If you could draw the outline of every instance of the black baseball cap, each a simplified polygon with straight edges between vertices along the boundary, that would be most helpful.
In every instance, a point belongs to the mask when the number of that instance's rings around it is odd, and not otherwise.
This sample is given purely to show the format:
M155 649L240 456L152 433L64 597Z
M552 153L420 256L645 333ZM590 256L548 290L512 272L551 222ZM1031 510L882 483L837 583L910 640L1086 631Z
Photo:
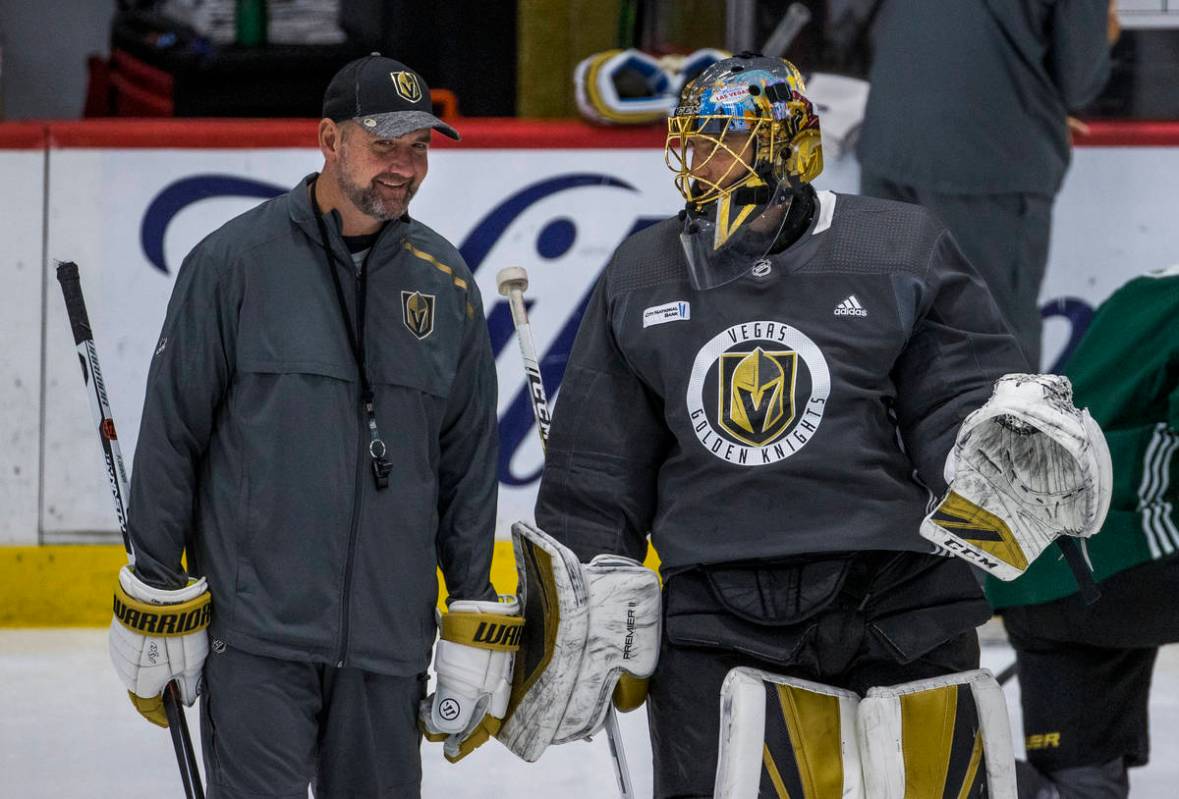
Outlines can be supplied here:
M432 128L455 140L461 139L458 132L433 115L429 89L419 74L396 60L373 53L349 63L339 70L332 79L325 93L322 110L323 116L337 122L354 120L367 131L382 138L396 138L416 130Z

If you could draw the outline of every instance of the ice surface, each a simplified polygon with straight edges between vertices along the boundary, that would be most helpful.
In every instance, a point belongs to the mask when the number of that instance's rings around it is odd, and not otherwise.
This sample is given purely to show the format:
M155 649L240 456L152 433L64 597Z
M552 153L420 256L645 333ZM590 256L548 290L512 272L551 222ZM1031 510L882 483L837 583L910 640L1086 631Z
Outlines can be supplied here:
M107 658L105 629L0 630L0 796L4 799L159 799L182 795L169 735L135 714ZM617 795L605 734L590 741L550 748L535 765L518 760L495 741L489 743L455 766L443 760L440 745L423 744L423 796L450 799L480 799L523 794L534 798L605 799ZM1147 767L1131 771L1132 796L1138 799L1166 799L1175 796L1179 778L1179 645L1164 648L1156 668L1151 706L1152 760ZM652 781L645 715L640 711L619 717L638 798L651 796ZM985 643L982 664L997 672L1013 659L1004 644ZM1015 680L1006 689L1014 729L1018 729L1018 686ZM188 722L195 737L199 731L196 711L191 708Z

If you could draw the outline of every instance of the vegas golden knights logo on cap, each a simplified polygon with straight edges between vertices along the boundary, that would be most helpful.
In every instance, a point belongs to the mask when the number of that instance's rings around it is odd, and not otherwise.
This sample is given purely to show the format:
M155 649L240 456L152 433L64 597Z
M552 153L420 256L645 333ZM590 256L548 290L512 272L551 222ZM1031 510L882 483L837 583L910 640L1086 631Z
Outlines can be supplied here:
M407 71L390 72L390 74L397 92L401 97L411 103L415 103L422 98L422 91L416 76L412 73Z
M408 330L419 339L424 339L432 332L434 325L435 296L418 292L402 291L403 321Z
M795 416L795 392L797 353L792 351L767 351L757 346L752 352L730 352L720 355L718 382L719 404L717 418L720 427L738 441L751 446L762 447L782 436L788 429Z

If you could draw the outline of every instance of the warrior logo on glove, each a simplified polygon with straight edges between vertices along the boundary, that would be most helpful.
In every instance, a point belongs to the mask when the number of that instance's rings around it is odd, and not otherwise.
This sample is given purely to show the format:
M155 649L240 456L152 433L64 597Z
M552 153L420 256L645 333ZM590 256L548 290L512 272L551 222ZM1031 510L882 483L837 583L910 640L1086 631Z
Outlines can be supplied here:
M141 581L130 566L124 566L120 571L113 602L114 612L108 638L110 655L120 678L126 687L135 708L150 722L166 728L168 723L163 707L163 692L168 683L176 681L184 705L192 706L200 692L202 670L209 646L206 630L210 622L212 606L205 579L193 580L183 588L175 590L158 589Z
M520 615L520 604L516 597L504 596L498 601L455 600L451 602L447 613L442 616L440 637L435 652L436 692L422 702L419 714L420 724L428 741L444 742L444 755L451 763L460 760L497 732L507 709L515 654L518 649L524 621Z

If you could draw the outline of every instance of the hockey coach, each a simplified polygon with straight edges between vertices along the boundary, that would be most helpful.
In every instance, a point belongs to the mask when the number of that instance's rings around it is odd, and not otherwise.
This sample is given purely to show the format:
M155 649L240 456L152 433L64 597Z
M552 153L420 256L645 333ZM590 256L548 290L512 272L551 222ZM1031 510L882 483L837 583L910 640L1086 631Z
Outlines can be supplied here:
M417 72L375 53L344 66L327 88L317 137L325 165L290 190L226 223L194 247L179 271L150 370L133 474L129 532L136 565L119 573L116 605L190 619L193 610L212 605L199 628L168 636L134 623L138 614L124 613L111 626L111 655L138 711L166 727L159 694L175 678L188 705L201 695L201 731L210 798L305 796L312 783L317 797L418 797L421 778L418 719L436 627L437 566L444 572L457 622L445 633L449 664L469 656L489 668L510 657L513 634L498 635L498 648L475 649L468 628L487 614L509 630L520 621L513 602L498 602L489 580L496 506L496 375L479 290L455 246L409 214L409 204L426 176L432 131L458 140L460 134L432 114L427 86ZM461 699L465 688L440 674L439 686ZM467 713L464 737L485 720Z

